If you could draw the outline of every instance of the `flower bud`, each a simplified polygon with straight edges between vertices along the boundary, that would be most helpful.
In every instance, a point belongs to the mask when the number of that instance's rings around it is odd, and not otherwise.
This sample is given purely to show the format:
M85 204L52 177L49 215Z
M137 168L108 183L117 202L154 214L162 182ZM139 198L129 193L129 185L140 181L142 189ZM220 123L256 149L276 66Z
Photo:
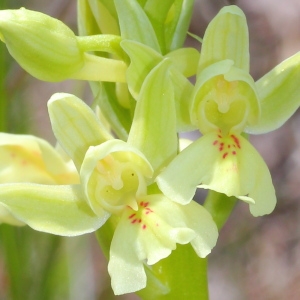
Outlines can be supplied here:
M41 13L22 8L17 10L4 10L0 11L0 39L5 42L10 53L19 64L29 73L40 80L49 81L60 81L70 78L72 74L77 72L83 67L84 61L83 54L78 45L75 34L63 23L56 19Z

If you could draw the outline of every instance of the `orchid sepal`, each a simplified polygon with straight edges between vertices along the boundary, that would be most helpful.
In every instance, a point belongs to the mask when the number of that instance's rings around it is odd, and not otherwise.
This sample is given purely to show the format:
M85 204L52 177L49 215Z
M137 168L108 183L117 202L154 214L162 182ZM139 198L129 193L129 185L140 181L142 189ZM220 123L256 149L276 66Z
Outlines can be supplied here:
M48 109L53 131L59 143L74 162L78 170L79 170L85 154L88 148L93 145L97 145L112 138L111 134L103 127L93 111L81 100L73 95L64 93L57 93L52 96L48 102Z
M298 52L278 65L260 79L255 83L260 103L261 111L261 115L258 121L253 124L249 124L244 131L252 134L263 134L274 130L282 126L292 115L299 107L300 103L300 99L299 94L300 90L299 86L300 76L300 53Z
M144 153L156 173L176 155L177 151L176 114L174 100L174 93L171 81L169 77L169 71L170 63L169 59L165 59L155 67L154 67L144 81L137 103L134 117L128 139L128 143L134 146ZM155 84L155 90L153 87Z
M210 65L220 61L228 59L234 61L234 66L243 70L249 73L249 42L247 22L244 14L242 10L235 5L223 7L209 24L204 35L201 51L201 55L199 63L198 72L204 69Z
M104 210L102 215L95 215L90 208L85 200L84 196L79 185L43 185L31 183L12 183L10 184L2 184L0 190L0 204L4 206L15 218L27 224L35 230L63 236L76 236L95 231L97 229L102 226L109 216Z

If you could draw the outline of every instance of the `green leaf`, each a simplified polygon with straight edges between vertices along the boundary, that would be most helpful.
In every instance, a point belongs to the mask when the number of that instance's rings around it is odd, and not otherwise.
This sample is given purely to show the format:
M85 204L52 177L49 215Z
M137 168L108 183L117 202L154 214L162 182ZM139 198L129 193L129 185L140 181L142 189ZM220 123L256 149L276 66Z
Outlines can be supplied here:
M177 150L176 116L174 98L174 93L171 81L169 78L169 69L170 63L168 60L164 60L151 71L147 77L142 87L138 101L136 106L134 118L128 139L128 143L138 148L147 158L150 162L156 173L175 156L177 152Z
M154 29L146 14L139 4L135 1L129 0L115 0L115 4L118 14L122 38L127 39L134 40L141 43L146 45L152 48L158 52L160 52L160 49Z
M66 152L73 160L78 170L79 170L87 149L91 146L99 145L112 137L101 125L95 114L83 101L71 94L57 93L51 97L48 103L48 109L53 131L57 139Z
M281 63L268 73L256 82L256 87L260 102L261 110L261 116L257 123L248 126L245 131L252 134L258 134L270 132L282 126L292 115L299 107L300 103L300 51L294 55Z
M82 194L80 186L46 185L42 185L27 183L15 183L11 184L2 184L0 188L0 203L6 207L14 217L25 223L36 230L58 235L67 236L75 236L95 231L107 220L109 214L103 211L101 216L97 216L93 213L85 200Z
M222 8L215 18L210 22L206 30L203 40L199 65L199 71L200 71L214 63L222 60L229 59L233 61L235 67L240 68L249 73L249 43L247 22L244 13L236 6L227 6Z

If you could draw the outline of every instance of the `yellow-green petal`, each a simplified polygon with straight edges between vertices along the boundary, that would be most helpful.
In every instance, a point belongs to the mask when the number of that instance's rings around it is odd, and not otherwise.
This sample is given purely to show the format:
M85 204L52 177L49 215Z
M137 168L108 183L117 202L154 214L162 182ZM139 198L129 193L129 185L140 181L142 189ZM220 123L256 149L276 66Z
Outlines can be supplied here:
M0 183L23 182L30 182L46 184L71 184L78 183L79 177L72 163L66 162L56 149L55 149L46 141L36 137L28 135L21 135L4 133L0 133Z
M272 131L282 126L292 115L299 107L300 103L300 51L298 53L285 60L256 82L256 88L259 96L261 109L261 116L257 122L248 126L245 131L252 134L260 134Z
M274 189L269 171L262 158L249 142L239 135L231 134L228 136L223 136L217 132L213 132L205 135L182 151L158 177L157 182L163 193L170 198L179 203L185 204L191 201L198 186L207 189L211 189L229 196L234 196L250 204L250 211L255 216L259 216L271 213L276 205L276 198Z
M87 149L91 146L101 144L112 137L102 125L93 111L83 101L71 94L57 93L52 96L48 102L48 109L53 131L59 143L74 162L78 170L79 169Z
M136 198L147 194L147 185L146 180L150 180L153 174L153 170L146 158L138 149L120 140L113 139L102 144L88 149L80 170L81 180L85 194L90 206L97 215L99 210L101 215L103 209L111 213L120 213L125 207L129 206L136 210Z
M144 81L136 107L132 125L128 139L128 143L139 149L147 158L151 164L155 172L157 172L176 155L177 151L176 113L174 99L174 93L171 81L169 77L169 68L170 64L168 59L165 59L151 71Z
M89 207L81 191L80 186L44 185L25 183L14 183L12 184L4 184L0 185L0 204L4 206L14 217L30 226L35 230L58 235L67 236L76 236L95 231L102 226L109 216L109 214L103 211L104 214L96 216Z
M212 130L221 129L222 133L227 133L231 130L241 133L247 124L255 124L260 115L260 109L256 93L256 89L254 81L248 73L241 69L235 67L232 60L224 60L215 63L206 68L199 74L194 91L191 108L191 119L193 124L198 126L199 129L203 134Z
M128 85L129 90L134 98L137 99L142 85L146 77L153 68L163 59L162 55L157 52L153 49L141 43L135 41L129 40L124 40L121 42L121 46L129 56L131 61L126 73Z
M222 60L229 59L233 61L235 67L240 68L249 73L249 42L247 22L244 14L242 10L236 6L227 6L222 8L213 20L209 23L204 36L201 51L201 55L199 63L198 72L200 72L205 68L214 63Z

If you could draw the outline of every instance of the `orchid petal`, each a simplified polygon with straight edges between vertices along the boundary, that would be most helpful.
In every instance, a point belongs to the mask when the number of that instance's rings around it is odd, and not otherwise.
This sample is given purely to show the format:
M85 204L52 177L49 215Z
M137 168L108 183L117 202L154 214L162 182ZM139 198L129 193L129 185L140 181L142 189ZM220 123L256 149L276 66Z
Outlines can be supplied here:
M260 113L260 109L256 93L255 83L250 75L243 70L235 67L232 60L225 60L215 63L203 70L198 76L191 107L191 113L192 123L199 126L198 127L203 134L210 131L219 128L226 133L232 129L241 132L244 128L246 124L255 124L259 117Z
M46 141L36 137L28 135L21 135L4 133L0 133L0 183L21 182L30 182L46 184L61 184L78 183L79 179L78 175L74 168L63 160L62 156Z
M149 266L168 256L176 248L176 244L186 244L191 242L198 255L202 257L206 256L214 246L218 235L216 226L208 212L198 204L192 203L185 206L179 205L160 194L156 194L143 197L139 200L139 209L136 211L129 209L123 213L117 227L112 241L108 269L112 279L112 286L115 293L117 294L133 292L146 286L146 276L143 267L143 261L146 261Z
M219 133L213 132L205 135L182 151L158 177L157 182L159 187L166 196L179 203L185 204L190 202L196 190L197 186L208 189L211 189L229 196L234 196L250 204L250 211L254 216L258 216L271 213L275 207L276 201L276 197L269 170L261 157L248 141L237 135L231 135L223 138Z
M144 155L135 148L124 142L119 140L110 140L98 146L89 148L84 159L81 169L81 180L85 194L91 207L96 214L102 213L103 208L107 211L114 213L120 213L127 205L136 210L136 197L147 194L147 188L145 178L151 178L153 171L151 166Z
M70 94L58 93L52 96L48 102L48 108L53 131L57 139L66 152L72 159L78 169L79 169L85 154L89 146L100 144L105 141L112 138L110 134L101 125L94 112L82 101L78 98Z
M256 82L256 88L259 96L261 108L261 116L257 123L248 126L245 131L252 134L257 134L266 133L281 127L292 115L299 107L300 103L300 95L299 97L300 88L299 84L300 80L300 53L298 53L284 61Z
M181 48L179 49L178 49L168 53L165 57L166 57L170 58L173 64L185 77L189 77L195 75L197 71L197 62L199 61L200 55L200 54L196 49L192 48Z
M124 40L121 42L121 46L130 57L131 61L126 73L127 77L128 86L129 90L134 98L137 99L141 88L144 81L146 77L153 68L163 59L162 55L157 52L151 48L145 45L135 41L129 40Z
M224 60L229 59L233 61L235 67L242 69L247 72L249 72L249 46L248 29L245 16L242 10L236 6L228 6L223 8L222 8L215 18L209 23L204 36L201 51L201 55L199 63L198 71L200 71L212 64Z
M176 114L174 100L174 93L169 75L169 60L164 60L151 71L144 82L135 110L134 118L128 139L128 143L136 147L143 152L151 164L155 172L156 172L176 155L177 151Z
M97 216L93 213L85 200L82 194L80 186L44 185L29 183L15 183L11 184L2 184L0 188L0 204L4 206L13 216L36 230L58 235L67 236L75 236L95 231L97 229L102 226L109 216L109 214L103 211L102 215Z

